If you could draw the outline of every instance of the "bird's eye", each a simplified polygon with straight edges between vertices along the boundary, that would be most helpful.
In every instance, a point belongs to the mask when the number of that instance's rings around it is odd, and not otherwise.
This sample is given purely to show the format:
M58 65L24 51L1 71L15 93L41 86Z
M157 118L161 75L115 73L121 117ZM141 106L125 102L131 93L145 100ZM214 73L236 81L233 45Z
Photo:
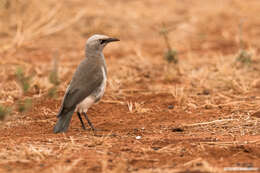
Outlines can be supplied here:
M100 40L100 44L104 44L105 42L105 40Z

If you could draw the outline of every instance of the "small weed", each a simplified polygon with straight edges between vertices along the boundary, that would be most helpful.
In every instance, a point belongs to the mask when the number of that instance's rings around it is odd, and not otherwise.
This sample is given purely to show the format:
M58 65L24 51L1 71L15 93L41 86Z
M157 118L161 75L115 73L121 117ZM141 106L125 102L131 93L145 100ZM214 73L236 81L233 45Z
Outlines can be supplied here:
M252 62L252 55L245 50L245 43L243 39L243 20L241 20L239 26L239 41L240 51L236 59L236 61L246 65L250 65Z
M169 36L168 38L169 31L166 27L164 23L163 24L161 31L159 32L163 37L165 41L167 48L167 50L164 55L165 60L169 63L172 63L177 64L178 62L178 52L176 50L172 49L169 41Z
M241 50L236 59L236 61L246 65L250 65L252 62L252 57L250 53L249 53L245 50Z
M23 69L24 68L18 67L15 74L17 81L21 88L23 92L24 93L25 93L29 90L30 86L30 81L31 77L30 76L26 76Z
M168 63L172 63L177 64L178 62L178 57L177 59L178 55L177 51L173 50L169 50L165 53L164 57Z
M11 108L3 106L4 105L0 105L0 121L3 121L6 117L8 115L11 113Z
M26 76L22 67L18 67L15 74L16 79L22 91L22 95L20 97L17 101L16 103L16 107L19 112L25 112L29 110L31 108L32 104L32 99L28 98L23 100L21 97L25 95L24 94L28 92L30 88L31 84L30 84L32 76Z

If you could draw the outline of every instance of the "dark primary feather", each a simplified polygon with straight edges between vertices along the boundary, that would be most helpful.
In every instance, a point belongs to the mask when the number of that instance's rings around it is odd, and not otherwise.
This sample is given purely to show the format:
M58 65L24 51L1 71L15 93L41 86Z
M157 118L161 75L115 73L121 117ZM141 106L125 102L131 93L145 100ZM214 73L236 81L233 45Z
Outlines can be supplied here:
M53 130L55 132L53 133L66 132L69 126L72 116L74 112L74 109L61 116L59 116L59 118Z

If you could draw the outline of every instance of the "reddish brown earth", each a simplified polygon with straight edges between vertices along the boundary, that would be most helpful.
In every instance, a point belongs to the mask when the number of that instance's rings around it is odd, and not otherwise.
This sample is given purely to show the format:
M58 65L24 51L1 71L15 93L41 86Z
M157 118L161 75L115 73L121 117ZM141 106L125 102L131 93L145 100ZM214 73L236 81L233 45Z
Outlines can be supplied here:
M163 172L224 172L225 167L260 168L260 126L259 121L260 89L259 69L260 21L258 15L260 8L260 1L254 0L245 2L228 0L223 2L198 0L198 1L125 1L121 0L96 2L92 1L66 1L61 10L70 17L80 10L87 11L78 21L65 29L56 33L27 40L19 47L9 49L0 53L0 97L2 105L13 106L13 111L0 125L0 172L142 172L146 173ZM95 136L91 130L82 130L79 119L74 115L68 132L64 134L53 134L52 130L55 123L60 104L67 85L77 65L84 56L84 45L87 38L94 33L101 33L121 38L120 42L107 46L104 52L108 67L108 86L104 98L97 104L90 108L88 115L95 127L99 130ZM169 64L162 58L167 48L163 38L159 33L163 24L172 29L168 35L171 46L179 52L179 64ZM59 76L61 83L58 87L57 97L50 98L47 94L52 85L48 80L54 57L59 59ZM29 92L23 95L15 81L15 71L18 66L22 66L27 75L34 74ZM239 41L241 34L247 52L251 54L251 63L247 64L237 60L240 48ZM32 108L20 114L15 108L17 99L32 98ZM242 34L238 31L242 20L244 21ZM62 15L60 21L66 21L66 15Z

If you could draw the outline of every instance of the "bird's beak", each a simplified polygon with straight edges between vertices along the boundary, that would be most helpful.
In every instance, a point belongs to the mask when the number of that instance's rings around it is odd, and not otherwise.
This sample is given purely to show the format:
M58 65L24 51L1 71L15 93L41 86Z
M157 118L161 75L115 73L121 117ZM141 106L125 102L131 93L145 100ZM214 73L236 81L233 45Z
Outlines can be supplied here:
M119 39L115 38L107 38L106 41L107 43L111 42L120 41Z

